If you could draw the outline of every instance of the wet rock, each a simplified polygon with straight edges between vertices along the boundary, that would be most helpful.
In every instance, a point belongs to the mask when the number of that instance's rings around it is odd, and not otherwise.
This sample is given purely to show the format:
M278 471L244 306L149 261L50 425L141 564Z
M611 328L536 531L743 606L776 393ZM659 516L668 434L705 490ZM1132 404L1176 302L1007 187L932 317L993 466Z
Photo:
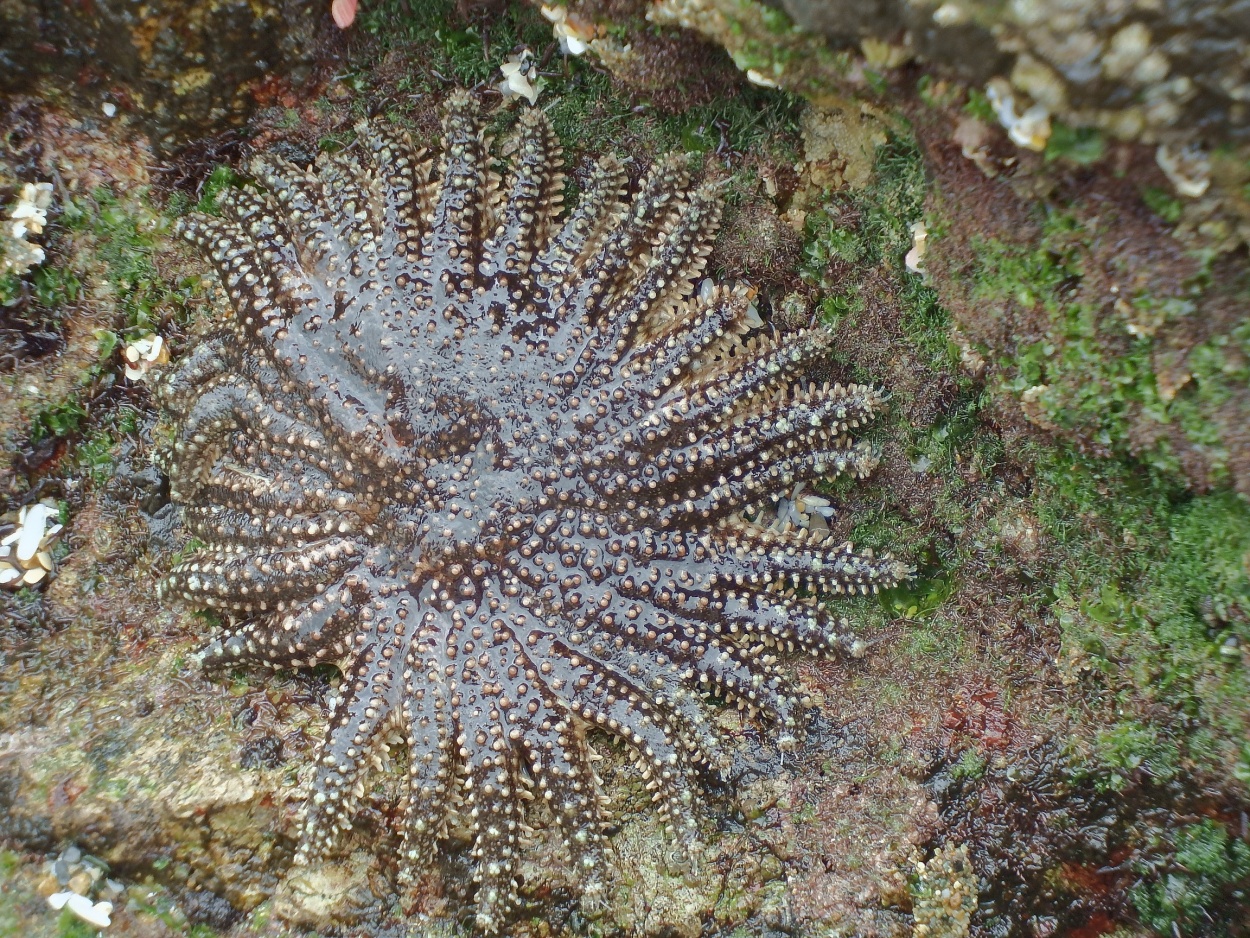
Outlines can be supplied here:
M967 16L948 17L943 23L935 22L932 9L923 4L896 0L876 0L866 3L819 0L782 0L781 5L796 22L827 37L838 45L858 45L866 39L902 40L931 60L947 63L970 80L985 80L1010 61L1009 55L997 48L990 31Z
M289 922L323 931L335 926L357 921L377 903L369 888L369 867L376 861L370 855L360 852L341 862L321 862L294 871L285 878L273 898L273 910L276 915Z
M867 40L897 42L929 61L979 84L996 75L1008 76L1017 90L1055 115L1078 126L1099 126L1118 137L1148 141L1204 138L1209 143L1247 139L1246 101L1250 94L1250 31L1246 31L1247 6L1230 0L1172 1L1156 4L1126 4L1108 0L1076 4L1059 0L1031 0L1003 5L966 0L945 3L895 0L860 3L850 0L781 0L782 7L800 24L843 46L861 45Z
M600 908L583 903L588 917L620 927L632 922L634 929L647 933L696 938L712 926L728 930L756 917L767 917L780 909L783 870L776 856L752 848L749 840L738 833L706 837L702 847L689 860L679 857L658 820L649 813L631 816L613 839L611 880Z
M270 735L264 735L242 746L240 753L240 763L243 768L256 768L260 767L275 768L283 763L282 741L278 738Z
M285 89L297 88L310 77L320 29L329 29L324 4L309 0L225 0L163 0L138 4L125 0L98 0L60 5L54 16L44 16L35 0L13 0L0 6L0 90L32 90L46 78L65 88L86 114L103 123L130 115L149 133L159 149L170 152L189 139L241 124L258 103ZM275 90L269 75L281 76Z
M884 125L870 113L856 109L828 110L813 108L805 112L802 127L806 170L812 186L820 190L836 190L843 187L862 188L871 178L877 148L887 141Z
M189 890L180 897L180 905L188 920L192 923L206 925L218 931L224 931L233 925L240 917L239 912L223 898L207 890Z
M947 824L946 837L965 848L967 853L944 855L946 864L967 861L980 879L976 934L1001 938L1017 934L1022 922L1035 934L1056 935L1078 933L1137 918L1142 887L1127 888L1160 852L1159 845L1190 829L1186 821L1227 811L1214 799L1216 792L1161 791L1144 774L1120 791L1107 791L1060 753L1055 743L1044 743L992 764L982 778L972 779L942 764L927 782Z

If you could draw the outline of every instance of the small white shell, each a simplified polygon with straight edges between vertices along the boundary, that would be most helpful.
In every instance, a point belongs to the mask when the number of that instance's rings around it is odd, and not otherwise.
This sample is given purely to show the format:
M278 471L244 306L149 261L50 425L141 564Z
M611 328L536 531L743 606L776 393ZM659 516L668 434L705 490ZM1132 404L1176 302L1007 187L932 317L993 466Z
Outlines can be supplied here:
M21 527L16 549L17 559L24 564L33 559L45 535L45 527L47 519L56 515L56 509L41 502L24 509L20 518Z
M91 899L73 892L66 891L55 893L48 897L49 906L55 910L67 908L80 919L97 928L105 928L111 924L112 903L108 902L94 903Z

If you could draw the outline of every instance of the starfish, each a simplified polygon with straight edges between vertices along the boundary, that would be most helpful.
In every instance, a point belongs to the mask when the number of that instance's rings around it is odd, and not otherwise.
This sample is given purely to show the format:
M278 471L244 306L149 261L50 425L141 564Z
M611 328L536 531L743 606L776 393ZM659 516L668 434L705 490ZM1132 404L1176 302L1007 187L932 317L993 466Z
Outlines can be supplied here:
M529 801L545 804L583 881L598 879L607 810L587 732L600 729L626 745L677 843L694 845L701 775L725 769L729 749L711 718L709 695L733 702L773 726L778 747L796 745L801 697L778 653L856 657L864 646L805 591L872 593L909 575L906 565L807 530L779 530L761 520L782 492L841 472L863 477L876 464L872 449L847 435L878 412L884 396L868 385L805 385L801 375L830 348L822 327L773 337L755 329L750 289L699 283L722 211L717 182L694 183L684 158L661 159L627 196L627 173L615 156L597 162L571 212L562 211L561 147L541 110L525 110L502 148L508 169L497 175L474 101L462 91L450 96L439 154L418 150L401 134L362 122L357 145L302 168L270 153L250 165L254 184L222 195L219 216L191 214L181 232L212 260L234 315L155 385L174 430L163 464L195 549L162 581L163 594L222 613L228 624L199 654L206 667L340 665L345 681L318 756L297 862L326 853L350 826L368 769L392 733L405 740L403 851L408 862L426 862L458 816L471 831L478 928L497 932L517 908L515 870Z

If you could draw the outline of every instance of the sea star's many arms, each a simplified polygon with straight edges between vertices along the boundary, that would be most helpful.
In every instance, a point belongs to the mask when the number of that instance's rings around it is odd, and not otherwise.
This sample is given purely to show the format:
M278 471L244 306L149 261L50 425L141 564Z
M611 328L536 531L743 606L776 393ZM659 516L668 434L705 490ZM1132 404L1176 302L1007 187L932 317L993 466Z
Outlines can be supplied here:
M324 853L348 827L369 766L393 730L407 740L406 856L425 862L456 812L471 828L480 928L497 931L516 902L514 876L527 801L545 802L584 878L594 879L606 813L586 730L598 726L627 744L678 841L691 842L699 772L725 768L728 752L704 700L714 693L775 724L779 745L792 745L798 730L795 686L774 661L778 648L814 655L857 654L862 646L805 591L875 592L908 574L902 563L801 532L776 533L745 520L802 481L870 471L873 453L847 436L880 409L881 393L866 385L802 386L803 371L828 352L823 329L747 339L749 290L696 290L720 217L717 185L692 185L683 159L660 161L627 199L624 168L604 157L585 180L577 207L563 214L559 144L541 111L525 111L503 149L509 168L498 175L470 97L452 95L438 161L397 135L362 124L358 145L302 168L272 155L253 162L254 187L227 190L219 217L193 213L181 230L211 258L234 313L228 328L208 338L156 387L174 424L174 442L164 461L186 528L199 545L164 580L164 592L225 615L230 624L201 652L205 664L296 668L338 662L346 680L319 755L298 858Z

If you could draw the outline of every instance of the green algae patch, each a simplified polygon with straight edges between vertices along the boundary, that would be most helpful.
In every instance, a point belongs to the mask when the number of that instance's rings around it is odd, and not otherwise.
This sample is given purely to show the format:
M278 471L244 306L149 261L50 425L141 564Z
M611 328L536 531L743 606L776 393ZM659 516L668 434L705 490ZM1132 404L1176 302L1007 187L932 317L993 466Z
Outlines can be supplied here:
M1107 783L1118 787L1134 772L1165 781L1196 764L1236 785L1246 773L1245 735L1250 723L1250 684L1243 650L1250 641L1250 506L1230 492L1194 497L1160 480L1089 465L1078 457L1049 457L1040 464L1043 486L1039 517L1062 559L1055 582L1056 610L1062 630L1061 668L1071 687L1090 707L1095 702L1128 716L1099 730L1095 758L1110 771ZM1146 722L1136 721L1132 713L1153 713Z
M973 278L972 299L990 309L1014 305L1031 313L1040 327L1037 337L1019 343L999 364L1003 391L1016 396L1029 420L1095 450L1138 458L1169 473L1185 474L1172 436L1148 432L1149 425L1175 425L1191 447L1201 449L1209 463L1210 481L1227 480L1227 451L1221 451L1216 412L1246 381L1236 366L1229 369L1222 348L1240 348L1242 338L1237 331L1194 347L1186 357L1183 378L1163 369L1157 333L1183 328L1190 317L1199 316L1195 300L1184 295L1158 295L1150 287L1135 293L1128 284L1111 283L1111 298L1092 296L1080 286L1097 261L1086 248L1090 240L1110 237L1110 232L1095 221L1054 210L1042 220L1040 240L1027 246L974 235L970 246L976 259L964 275Z
M1015 400L1019 415L1035 428L1098 456L1143 463L1202 490L1225 485L1250 493L1250 452L1241 429L1250 399L1244 308L1250 287L1241 261L1178 240L1155 212L1171 215L1169 205L1103 173L1080 175L1027 157L1011 175L982 153L978 163L953 148L941 114L922 111L915 121L932 179L924 216L928 231L926 276L957 325L954 336L966 361L985 373L986 384L1002 400Z
M65 444L75 444L69 457L90 476L102 482L111 466L110 449L133 428L133 416L112 414L96 420L102 404L122 388L123 349L131 341L162 333L178 332L188 323L191 305L200 298L200 283L195 275L172 283L156 267L153 259L168 235L168 221L149 201L146 189L120 194L111 186L99 186L87 195L70 195L56 202L50 262L34 271L28 305L52 317L57 332L64 335L63 365L42 379L27 375L27 386L11 388L23 424L5 432L6 458L34 468L63 455Z
M1132 898L1143 924L1160 934L1204 935L1215 938L1238 933L1236 923L1211 916L1210 909L1220 901L1232 897L1244 900L1250 887L1250 844L1229 832L1227 825L1209 818L1159 836L1151 857L1138 865L1145 880L1132 889Z
M1250 691L1245 660L1250 544L1246 501L1226 490L1197 495L1177 483L1185 474L1163 440L1143 448L1136 434L1159 395L1157 346L1082 299L1082 280L1102 277L1074 215L1056 212L1039 229L1041 243L991 242L979 237L958 275L977 299L980 320L951 316L939 301L956 273L937 258L938 277L925 281L903 270L910 225L922 216L931 185L916 150L901 136L881 149L872 182L862 190L834 193L806 219L806 276L831 293L823 311L850 353L835 353L857 379L884 374L896 408L879 433L885 459L865 494L872 501L849 534L856 544L888 546L916 559L917 578L886 596L880 612L864 601L850 605L859 622L883 636L877 652L922 683L945 671L975 681L995 660L985 641L1025 642L1015 651L1004 649L997 665L1010 675L1028 644L1058 626L1056 668L1009 680L946 709L948 776L960 786L994 789L1000 748L1020 727L1051 735L1074 754L1064 784L1170 802L1180 781L1196 772L1235 799L1246 781ZM1044 318L1042 337L1021 325L1011 354L987 364L993 346L967 340L991 312L1023 308ZM915 711L917 691L886 672L856 677L853 691L887 710ZM1189 321L1194 306L1154 301L1145 281L1139 293L1119 308L1165 332L1168 323ZM1010 605L1014 622L988 627L997 594ZM1164 414L1181 428L1188 395L1178 394ZM930 237L940 246L951 230L928 209ZM1222 359L1209 370L1237 379ZM1133 849L1161 830L1148 824ZM1128 353L1107 348L1108 329ZM846 486L828 489L854 501ZM1225 891L1211 901L1238 901ZM889 304L892 322L877 310Z
M614 839L614 848L618 859L619 883L612 888L602 910L586 909L591 919L609 928L608 923L637 922L650 932L697 938L709 927L731 930L777 904L777 885L784 873L775 856L752 850L740 835L724 837L712 847L687 861L676 857L654 816L636 815L628 819Z

